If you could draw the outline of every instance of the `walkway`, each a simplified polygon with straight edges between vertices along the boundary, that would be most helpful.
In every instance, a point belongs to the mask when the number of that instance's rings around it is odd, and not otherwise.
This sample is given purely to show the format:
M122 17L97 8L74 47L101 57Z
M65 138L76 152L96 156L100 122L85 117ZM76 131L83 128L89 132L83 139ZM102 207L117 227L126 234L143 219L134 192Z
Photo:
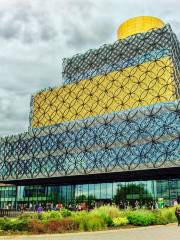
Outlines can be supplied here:
M4 237L0 237L0 240L180 240L180 227L178 227L174 224L170 224L170 225L163 226L141 227L143 228L127 229L111 230L107 231L91 232L76 233L62 234L42 235L20 236Z

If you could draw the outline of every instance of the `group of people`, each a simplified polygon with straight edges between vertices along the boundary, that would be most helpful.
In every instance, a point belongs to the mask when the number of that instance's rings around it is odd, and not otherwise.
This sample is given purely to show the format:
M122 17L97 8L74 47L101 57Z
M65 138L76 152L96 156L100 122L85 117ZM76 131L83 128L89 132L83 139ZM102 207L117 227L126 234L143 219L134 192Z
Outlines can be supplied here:
M51 202L46 202L48 203L40 203L32 204L34 203L25 204L21 203L23 204L18 204L17 209L19 211L36 211L37 213L38 209L41 209L43 211L59 210L62 208L63 208L63 204L61 203L57 203L56 205Z
M51 203L53 202L48 202L46 203L41 203L31 204L33 203L25 204L19 204L17 207L18 211L25 212L23 211L28 211L32 212L33 211L38 212L47 211L56 210L60 210L65 207L70 210L73 211L89 210L87 209L89 208L87 202L84 202L76 204L75 206L72 204L71 203L66 206L59 202L56 204Z
M165 207L163 205L161 206L157 203L159 202L154 201L150 201L150 202L143 203L137 200L132 202L126 201L120 201L118 205L119 208L122 209L141 209L139 208L146 209L150 209L152 210Z
M171 206L172 206L176 207L178 205L178 201L176 199L172 200L172 201L171 205L169 205L165 202L163 201L165 200L161 199L158 201L154 201L142 202L137 200L133 201L129 202L131 201L120 201L118 205L116 206L119 207L121 209L141 209L139 208L153 210L158 209L167 208Z

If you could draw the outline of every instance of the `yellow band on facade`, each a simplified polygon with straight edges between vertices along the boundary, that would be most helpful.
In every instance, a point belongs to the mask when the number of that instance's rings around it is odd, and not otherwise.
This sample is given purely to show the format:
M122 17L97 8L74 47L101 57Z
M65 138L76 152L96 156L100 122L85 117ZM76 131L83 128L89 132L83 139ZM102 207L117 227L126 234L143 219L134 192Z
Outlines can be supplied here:
M66 85L63 87L45 91L34 96L33 116L32 121L32 127L36 128L55 124L89 117L126 109L149 105L159 102L174 100L173 74L173 67L171 58L165 57L158 60L144 63L136 67L129 67L119 71L114 71L104 75L97 76L89 80L90 79L83 80L77 83Z

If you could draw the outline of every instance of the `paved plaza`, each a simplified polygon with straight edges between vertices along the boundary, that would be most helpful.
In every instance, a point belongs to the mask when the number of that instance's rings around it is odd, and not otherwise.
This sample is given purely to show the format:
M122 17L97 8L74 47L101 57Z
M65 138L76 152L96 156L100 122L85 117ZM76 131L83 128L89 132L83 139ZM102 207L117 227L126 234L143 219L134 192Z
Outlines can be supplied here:
M161 226L143 227L139 228L127 229L111 230L107 231L91 232L76 233L62 234L40 235L22 236L0 237L0 240L54 240L180 240L180 227L178 228L176 224L169 224L171 225Z

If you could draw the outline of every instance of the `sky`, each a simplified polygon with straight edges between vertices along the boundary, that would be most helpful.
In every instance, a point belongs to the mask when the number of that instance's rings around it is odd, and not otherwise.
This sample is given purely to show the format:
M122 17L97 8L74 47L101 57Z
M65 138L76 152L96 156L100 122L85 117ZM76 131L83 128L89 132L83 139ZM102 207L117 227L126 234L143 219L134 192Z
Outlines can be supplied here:
M62 69L62 59L78 53L83 53L92 48L96 48L106 43L112 43L117 40L116 33L119 24L133 16L148 15L159 17L166 23L170 23L174 31L180 40L180 16L179 12L180 6L180 1L176 0L92 0L0 0L0 136L10 135L20 133L28 130L29 124L30 100L32 94L44 88L58 86L62 84L62 79L61 75Z

